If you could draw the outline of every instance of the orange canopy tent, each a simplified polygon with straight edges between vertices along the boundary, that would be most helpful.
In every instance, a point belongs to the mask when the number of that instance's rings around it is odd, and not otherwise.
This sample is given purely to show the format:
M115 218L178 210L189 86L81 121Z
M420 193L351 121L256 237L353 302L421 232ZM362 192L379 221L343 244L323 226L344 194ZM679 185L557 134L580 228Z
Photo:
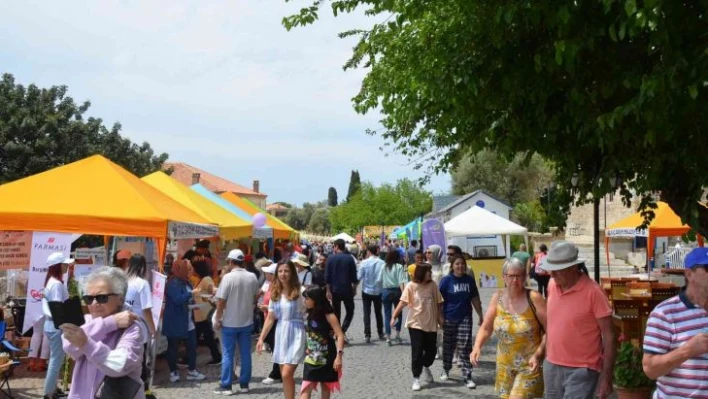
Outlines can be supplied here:
M158 244L160 266L165 256L167 238L196 238L218 236L218 226L175 201L103 156L95 155L78 161L0 186L0 230L44 231L112 236L135 236L155 238Z
M647 237L647 260L652 257L654 250L654 239L658 237L666 237L681 236L686 234L692 229L687 225L683 224L680 217L673 211L667 203L659 201L657 207L654 211L654 217L647 229L639 227L644 223L644 217L641 212L636 213L607 227L605 231L605 244L607 260L609 266L609 242L610 238L624 238ZM698 236L699 245L703 247L703 238Z
M238 196L230 192L226 192L219 195L225 200L252 216L258 213L261 213L266 216L266 226L273 228L273 239L288 239L292 240L297 238L297 232L289 226L260 208L250 201L244 198Z
M163 172L159 171L143 177L142 180L167 195L171 198L208 220L219 225L219 232L222 240L232 240L245 237L250 237L253 233L252 221L245 220L212 202L175 179Z

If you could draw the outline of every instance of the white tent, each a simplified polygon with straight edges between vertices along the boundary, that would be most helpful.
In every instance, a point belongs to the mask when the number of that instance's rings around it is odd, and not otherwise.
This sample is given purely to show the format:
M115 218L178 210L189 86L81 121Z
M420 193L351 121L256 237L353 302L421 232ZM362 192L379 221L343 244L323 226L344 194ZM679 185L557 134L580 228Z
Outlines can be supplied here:
M509 235L523 235L528 247L528 229L513 222L477 206L476 205L452 219L444 225L447 238L463 236L477 236L506 235L506 250L507 256L510 256L510 242Z
M351 243L355 241L355 239L349 235L345 233L341 233L331 238L332 241L339 239L341 239L348 243Z

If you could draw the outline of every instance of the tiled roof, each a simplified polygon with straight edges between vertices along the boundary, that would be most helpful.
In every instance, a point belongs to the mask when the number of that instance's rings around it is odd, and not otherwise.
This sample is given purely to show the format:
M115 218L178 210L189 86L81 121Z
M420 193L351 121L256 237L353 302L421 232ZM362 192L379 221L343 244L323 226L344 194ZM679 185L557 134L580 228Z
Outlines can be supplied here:
M433 196L433 207L432 211L433 213L437 212L446 207L460 198L459 196L453 195L444 195L440 196Z
M253 190L227 180L185 163L179 162L173 163L165 163L163 167L166 170L172 168L173 170L171 177L190 187L193 184L192 177L195 172L200 174L199 183L209 190L216 193L231 192L235 194L263 197L267 197L266 194L253 191Z
M267 205L266 209L267 211L276 210L286 210L290 209L280 204L274 203L275 204L271 204Z

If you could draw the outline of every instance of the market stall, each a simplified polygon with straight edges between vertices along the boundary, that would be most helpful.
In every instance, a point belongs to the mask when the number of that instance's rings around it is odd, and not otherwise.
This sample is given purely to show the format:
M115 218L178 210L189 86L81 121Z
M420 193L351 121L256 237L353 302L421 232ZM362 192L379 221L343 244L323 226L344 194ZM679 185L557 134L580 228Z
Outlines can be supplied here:
M222 240L231 240L251 236L253 227L253 224L250 219L246 220L233 213L228 211L205 198L163 172L156 172L140 179L196 213L215 224L219 224L219 235Z
M332 242L333 241L340 239L344 240L347 243L351 243L355 242L355 238L352 237L346 233L343 232L331 238Z
M209 220L182 205L104 157L96 155L82 160L0 186L0 230L40 231L115 236L136 236L153 238L157 241L160 264L164 258L167 239L211 237L219 234L218 227Z
M487 252L476 247L472 254L474 258L474 269L481 287L503 287L502 268L505 259L511 255L510 235L523 235L526 243L528 244L528 229L478 206L474 206L443 225L448 242L457 237L493 237L499 235L505 236L505 255L495 255L491 245Z
M266 225L273 229L273 239L280 239L289 240L297 242L297 231L275 217L269 214L265 211L259 208L253 203L247 199L238 196L230 192L220 193L220 197L247 213L252 217L260 213L266 217Z
M670 207L667 203L659 201L657 207L654 211L654 217L647 228L642 228L644 221L644 215L640 211L607 227L605 231L605 244L607 264L609 265L609 246L611 238L630 238L643 237L647 238L647 264L654 255L655 241L657 237L663 237L682 236L686 234L691 230L689 226L682 223L681 219ZM703 238L699 235L697 238L699 246L703 246Z

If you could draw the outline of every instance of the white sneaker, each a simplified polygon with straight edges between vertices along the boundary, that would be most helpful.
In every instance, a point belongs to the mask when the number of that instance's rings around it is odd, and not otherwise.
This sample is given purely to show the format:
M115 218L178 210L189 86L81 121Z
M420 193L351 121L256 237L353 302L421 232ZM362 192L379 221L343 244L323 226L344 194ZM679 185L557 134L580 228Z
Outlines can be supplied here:
M187 372L187 376L186 378L187 380L196 381L200 381L205 379L206 377L202 374L200 373L196 370L192 370Z
M169 378L172 383L180 381L180 376L178 372L176 370L175 372L171 372Z
M449 377L448 372L444 371L443 371L440 376L440 381L448 381L449 379Z
M275 379L268 377L263 380L262 381L261 383L265 385L271 385L275 383L276 381Z
M465 380L465 384L467 388L471 389L475 389L476 388L476 384L472 379L471 377L467 377Z
M229 396L230 396L234 395L235 391L234 393L230 388L224 388L220 386L212 392L216 395Z
M413 380L412 389L414 391L420 391L421 389L421 387L419 379L417 379L417 378Z
M426 383L433 383L434 381L432 373L428 367L424 367L423 370L424 378Z
M247 393L249 392L249 388L239 388L239 393Z

